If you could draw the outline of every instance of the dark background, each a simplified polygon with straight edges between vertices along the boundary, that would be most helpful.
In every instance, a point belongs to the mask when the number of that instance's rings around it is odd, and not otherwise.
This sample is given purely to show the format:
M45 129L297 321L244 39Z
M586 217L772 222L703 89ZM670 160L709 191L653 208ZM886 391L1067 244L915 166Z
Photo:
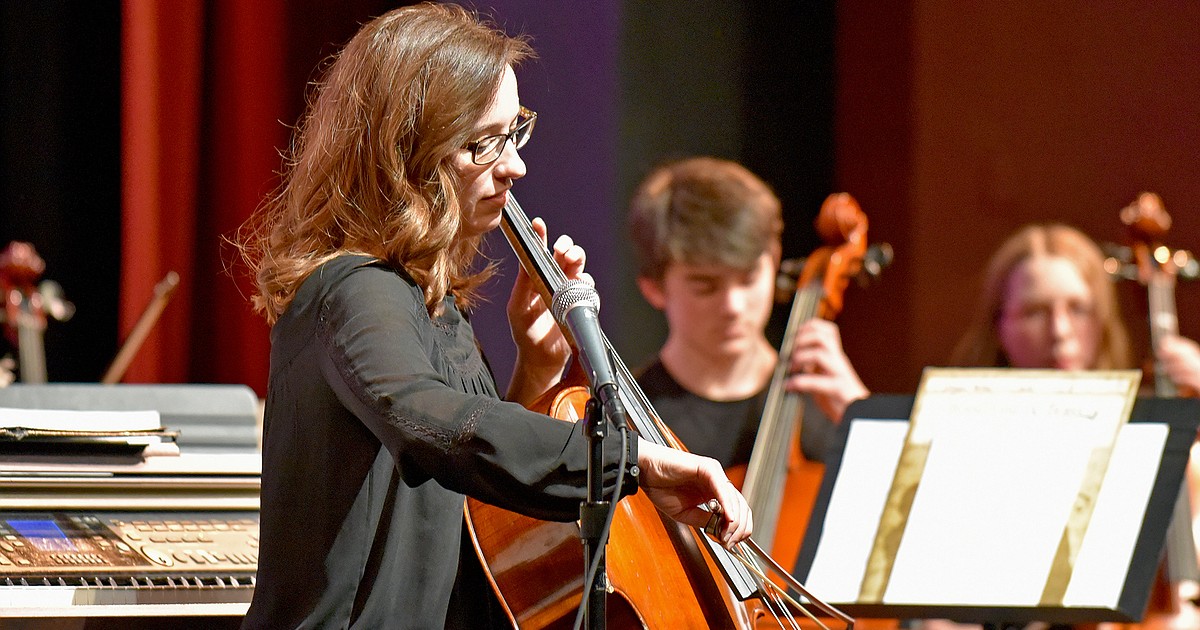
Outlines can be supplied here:
M961 332L977 291L980 267L1003 237L1025 222L1055 220L1076 224L1101 242L1124 239L1116 212L1142 190L1158 191L1175 221L1167 243L1193 249L1200 238L1195 171L1200 83L1200 8L1196 5L1071 2L1014 6L962 5L948 0L913 2L561 2L498 0L477 3L509 32L528 34L540 56L520 70L522 100L541 113L536 139L522 152L531 173L515 190L529 214L546 217L553 233L568 232L586 247L603 301L604 327L627 363L637 365L652 355L663 339L663 322L636 294L623 219L628 194L647 168L666 158L702 152L742 161L776 188L785 205L785 257L803 256L819 244L810 225L825 195L844 190L857 198L871 221L871 239L892 243L897 260L875 287L849 289L841 322L848 351L869 386L880 391L912 391L923 366L942 362ZM0 2L0 241L31 240L47 262L45 277L57 281L79 309L73 320L49 323L45 344L51 381L98 381L127 331L118 330L121 247L121 2ZM297 120L313 70L365 21L398 3L285 1L284 83L294 87L275 119L283 127ZM502 381L512 358L501 311L512 273L509 265L475 320ZM236 346L197 335L197 348L178 349L181 356L209 351L205 360L190 359L187 381L219 381L214 362L243 360ZM1137 285L1121 286L1131 333L1144 353L1144 304ZM1200 298L1194 285L1178 290L1182 331L1196 337ZM213 305L201 302L170 305L164 319L185 308L199 321ZM239 6L214 0L204 3L214 17ZM503 257L507 245L496 243L491 253ZM205 71L219 78L219 63Z

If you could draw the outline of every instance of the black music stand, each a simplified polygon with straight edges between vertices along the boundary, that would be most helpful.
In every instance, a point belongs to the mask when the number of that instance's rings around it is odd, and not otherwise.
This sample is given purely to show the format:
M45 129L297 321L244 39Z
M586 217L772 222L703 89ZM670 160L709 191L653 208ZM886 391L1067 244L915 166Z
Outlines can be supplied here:
M852 404L846 411L837 443L826 463L826 472L796 565L795 576L816 594L854 617L915 619L920 618L945 618L963 622L1016 622L1086 623L1106 621L1131 622L1142 618L1163 551L1166 532L1183 481L1189 455L1200 421L1200 401L1189 399L1138 398L1128 422L1157 424L1166 430L1157 471L1148 476L1150 487L1144 489L1149 496L1143 505L1130 505L1119 519L1141 519L1118 595L1110 601L1055 606L982 604L969 601L946 601L935 604L885 600L881 603L857 601L857 595L848 596L845 588L837 595L822 591L821 577L812 573L821 555L825 527L835 530L837 515L830 519L830 508L841 509L847 504L831 505L836 490L854 493L847 480L838 488L839 477L853 474L843 470L843 460L856 441L876 428L892 436L904 435L915 399L910 395L878 395ZM895 472L895 462L879 461L878 470L869 473L891 479ZM850 568L862 575L864 566ZM901 428L886 423L904 423Z

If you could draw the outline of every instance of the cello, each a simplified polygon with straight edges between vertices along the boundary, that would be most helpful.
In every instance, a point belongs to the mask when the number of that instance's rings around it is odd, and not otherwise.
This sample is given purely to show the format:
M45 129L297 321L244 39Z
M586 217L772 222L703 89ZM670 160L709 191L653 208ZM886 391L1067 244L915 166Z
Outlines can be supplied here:
M851 278L876 275L890 262L891 252L886 244L867 247L867 218L856 201L846 192L826 197L815 222L817 231L827 245L816 250L804 260L791 288L792 304L777 363L773 372L749 464L729 470L730 478L740 487L755 516L755 535L770 544L768 550L774 557L793 561L797 557L824 471L822 463L805 459L801 452L799 431L804 411L804 402L800 393L785 391L784 383L789 374L789 360L799 326L813 318L834 319L842 309L844 292ZM785 275L790 265L782 265Z
M666 519L643 494L634 494L614 503L607 557L607 623L614 628L652 629L661 628L754 628L746 599L765 598L786 616L789 612L782 604L784 597L749 558L746 544L737 556L699 530ZM488 579L512 625L521 628L568 628L584 595L579 524L538 521L470 498L464 504L465 525ZM567 281L511 193L503 212L501 229L546 303ZM683 448L658 417L630 373L606 339L619 385L618 393L633 429L644 439L675 448ZM578 402L589 398L587 387L579 385L562 390L553 390L543 397L549 411L578 416ZM798 585L794 585L820 609L851 626L854 621L811 596Z
M1144 191L1130 204L1120 210L1119 217L1129 233L1131 244L1122 260L1109 259L1110 272L1136 280L1146 288L1150 346L1153 353L1163 338L1179 334L1174 290L1178 278L1196 278L1197 266L1191 254L1183 250L1172 250L1161 242L1172 224L1159 195ZM1195 606L1200 593L1200 561L1193 532L1192 507L1197 503L1185 479L1168 528L1164 558L1165 573L1156 582L1145 620L1132 628L1157 628L1196 627L1200 624L1200 610ZM1159 360L1154 358L1152 371L1155 397L1195 396L1197 392L1181 392L1169 378ZM1189 477L1194 475L1194 463L1189 463Z

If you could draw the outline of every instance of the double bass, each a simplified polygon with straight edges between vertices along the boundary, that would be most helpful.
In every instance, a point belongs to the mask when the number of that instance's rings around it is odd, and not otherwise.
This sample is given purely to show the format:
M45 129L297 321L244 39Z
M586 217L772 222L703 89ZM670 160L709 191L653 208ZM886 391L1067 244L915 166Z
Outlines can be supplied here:
M642 493L617 501L613 509L607 556L607 624L613 628L656 629L754 628L747 599L768 600L773 610L787 618L786 595L765 577L745 544L736 555L698 529L676 523L662 515ZM467 529L491 585L514 628L570 628L584 594L579 524L539 521L468 498L464 508ZM502 229L524 267L548 304L566 280L511 193L502 216ZM633 429L641 438L675 448L683 448L661 421L631 375L606 340L619 384L618 393ZM579 413L577 401L588 399L587 388L577 384L574 389L553 390L544 398L548 413L565 407L567 416ZM853 620L807 593L800 584L792 584L824 612L852 627Z
M1187 251L1168 248L1162 241L1171 226L1171 219L1158 195L1144 191L1129 205L1121 209L1119 216L1130 236L1130 247L1119 256L1109 259L1110 271L1119 276L1134 279L1146 289L1150 347L1153 354L1164 337L1178 335L1175 289L1178 278L1196 278L1198 269L1194 257ZM1183 627L1194 627L1200 624L1200 612L1195 603L1200 594L1200 561L1193 532L1193 510L1199 497L1190 492L1185 479L1168 528L1164 558L1164 572L1157 583L1144 622L1131 628L1147 629ZM1195 396L1196 392L1180 391L1165 372L1160 361L1155 357L1152 370L1155 397ZM1189 476L1194 476L1195 463L1189 463Z

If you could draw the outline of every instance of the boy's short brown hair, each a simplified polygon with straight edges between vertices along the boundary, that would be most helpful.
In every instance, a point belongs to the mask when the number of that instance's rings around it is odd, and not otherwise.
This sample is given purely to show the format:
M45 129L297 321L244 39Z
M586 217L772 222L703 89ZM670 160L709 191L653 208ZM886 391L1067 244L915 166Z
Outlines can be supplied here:
M719 265L742 270L749 270L765 251L780 252L783 226L780 200L767 184L743 166L728 160L710 157L693 157L666 163L652 170L639 185L631 200L628 222L638 264L638 276L660 281L671 263Z

